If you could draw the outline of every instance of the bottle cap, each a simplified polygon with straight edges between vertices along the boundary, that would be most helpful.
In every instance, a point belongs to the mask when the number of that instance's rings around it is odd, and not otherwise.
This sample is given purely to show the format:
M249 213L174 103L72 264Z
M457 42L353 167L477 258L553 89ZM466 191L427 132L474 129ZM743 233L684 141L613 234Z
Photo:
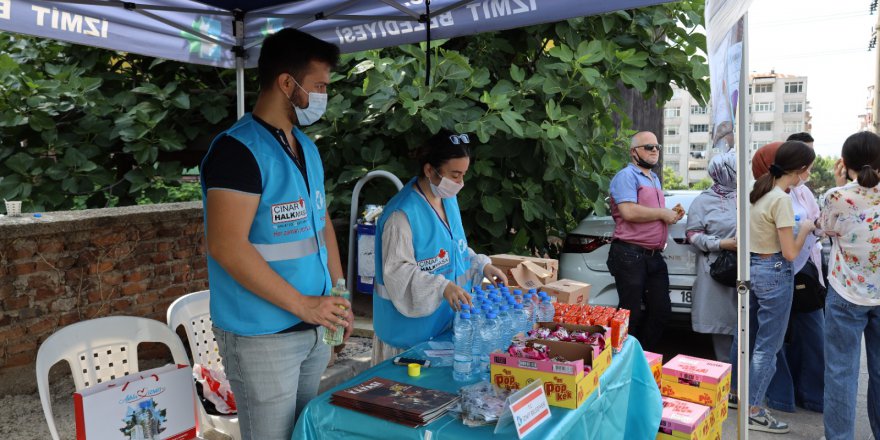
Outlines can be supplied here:
M412 363L408 364L408 375L411 377L416 377L420 376L420 365L416 363Z

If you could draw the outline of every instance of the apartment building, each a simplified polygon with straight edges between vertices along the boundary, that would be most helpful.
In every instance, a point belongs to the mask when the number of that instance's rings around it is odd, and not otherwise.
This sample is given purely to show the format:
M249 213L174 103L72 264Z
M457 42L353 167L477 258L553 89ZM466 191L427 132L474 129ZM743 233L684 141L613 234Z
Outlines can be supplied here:
M750 155L759 147L772 141L783 140L793 133L811 130L807 96L807 77L776 73L772 71L766 74L752 74L750 78L750 92L748 96L750 104ZM675 88L673 97L664 107L664 165L671 168L682 177L686 184L708 177L706 170L710 157L719 152L713 150L711 139L711 105L702 106L684 90Z

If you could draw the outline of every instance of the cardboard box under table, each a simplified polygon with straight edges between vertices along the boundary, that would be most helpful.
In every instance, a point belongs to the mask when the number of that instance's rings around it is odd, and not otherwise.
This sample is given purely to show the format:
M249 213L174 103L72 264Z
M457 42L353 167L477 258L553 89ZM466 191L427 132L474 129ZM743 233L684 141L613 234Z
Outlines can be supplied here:
M710 409L706 406L668 397L663 397L663 411L659 431L656 437L657 440L677 440L681 439L696 440L705 440L709 438L712 430L709 424L709 417Z
M573 409L583 404L598 387L599 377L609 368L611 361L611 347L608 343L603 351L589 344L535 339L534 341L546 345L549 349L552 357L561 356L571 362L556 362L552 360L537 360L517 357L504 352L492 353L490 370L493 383L505 389L519 389L534 381L541 381L544 385L545 394L550 405ZM569 331L578 330L596 330L602 327L564 324Z
M649 366L651 370L658 387L662 386L661 385L662 373L662 354L653 353L646 351L644 353Z
M731 373L731 364L682 355L678 355L664 365L662 370L661 393L666 396L701 404L714 408L726 400L730 389Z

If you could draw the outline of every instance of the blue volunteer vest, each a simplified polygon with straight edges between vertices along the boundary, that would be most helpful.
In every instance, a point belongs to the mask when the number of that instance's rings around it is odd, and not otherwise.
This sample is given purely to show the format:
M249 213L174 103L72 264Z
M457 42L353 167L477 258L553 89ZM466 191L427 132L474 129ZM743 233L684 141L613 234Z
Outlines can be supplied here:
M409 318L400 313L391 301L384 286L382 266L382 237L385 223L392 213L400 211L406 214L412 230L415 259L422 270L442 276L469 291L471 287L471 281L464 278L469 266L468 248L456 198L442 199L449 227L445 225L434 210L415 188L415 177L396 195L388 203L377 225L376 248L375 252L377 293L373 299L373 322L375 331L380 340L394 347L406 349L437 336L447 330L452 322L453 310L444 299L433 314L418 318Z
M296 127L292 131L303 152L307 171L308 186L297 166L283 150L274 136L248 113L214 140L228 134L239 141L252 152L259 167L262 181L262 193L248 238L272 269L304 295L319 296L330 291L331 283L323 234L326 218L323 166L316 145ZM208 272L211 295L210 312L214 324L227 331L246 336L276 333L299 323L301 319L249 291L235 280L208 254ZM207 190L202 182L203 208L207 214ZM205 229L207 232L207 216L205 215Z

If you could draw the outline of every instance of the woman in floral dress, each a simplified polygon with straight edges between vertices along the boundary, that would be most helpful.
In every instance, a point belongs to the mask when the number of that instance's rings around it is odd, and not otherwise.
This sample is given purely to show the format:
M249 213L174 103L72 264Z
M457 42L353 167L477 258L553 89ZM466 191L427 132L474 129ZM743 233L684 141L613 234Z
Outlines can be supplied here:
M825 437L830 440L855 438L856 407L862 338L864 333L869 377L868 396L868 416L874 437L880 439L880 188L880 137L871 132L860 132L848 137L842 148L842 157L835 169L838 178L857 181L829 190L826 194L818 225L833 239L829 267L829 285L825 311L825 367L824 415Z

